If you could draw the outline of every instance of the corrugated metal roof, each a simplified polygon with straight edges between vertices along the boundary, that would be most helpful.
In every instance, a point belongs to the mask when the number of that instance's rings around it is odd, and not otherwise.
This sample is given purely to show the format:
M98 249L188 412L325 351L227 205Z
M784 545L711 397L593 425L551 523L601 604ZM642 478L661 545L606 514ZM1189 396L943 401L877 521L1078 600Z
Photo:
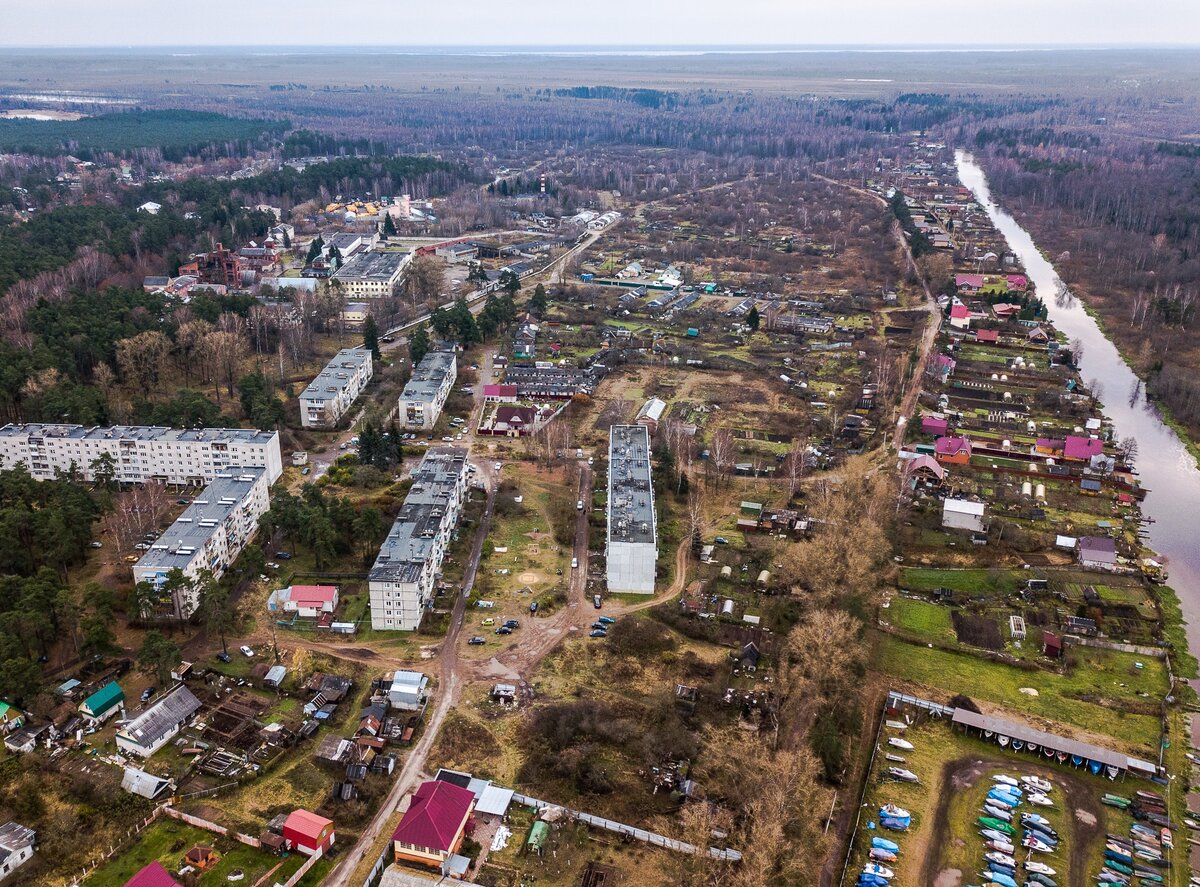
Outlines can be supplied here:
M1027 742L1033 742L1044 747L1123 769L1133 769L1143 772L1156 772L1156 765L1118 752L1032 728L1020 723L980 714L961 708L956 708L952 717L952 722Z

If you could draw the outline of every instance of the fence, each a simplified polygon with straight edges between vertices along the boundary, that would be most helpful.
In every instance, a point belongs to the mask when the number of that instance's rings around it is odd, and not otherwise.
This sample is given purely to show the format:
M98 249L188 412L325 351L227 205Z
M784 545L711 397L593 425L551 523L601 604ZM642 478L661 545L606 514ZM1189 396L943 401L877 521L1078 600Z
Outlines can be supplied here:
M166 806L161 808L163 813L172 818L204 830L223 836L230 836L241 843L257 849L261 847L261 843L258 838L240 833L230 833L229 829L211 821L179 811L173 807Z
M589 814L560 807L568 816L586 824L677 852L696 854L701 851L696 846L629 825L609 820ZM738 850L711 847L706 851L711 858L738 862L743 856ZM512 797L515 802L533 807L539 810L560 806L515 792Z
M305 861L300 867L281 887L294 887L300 880L316 863L323 856L323 852L319 847L316 852Z
M155 808L151 815L130 829L120 841L109 848L107 852L97 859L92 861L84 867L79 877L70 882L73 887L78 887L102 865L114 856L121 852L147 827L155 822L165 808L160 806Z

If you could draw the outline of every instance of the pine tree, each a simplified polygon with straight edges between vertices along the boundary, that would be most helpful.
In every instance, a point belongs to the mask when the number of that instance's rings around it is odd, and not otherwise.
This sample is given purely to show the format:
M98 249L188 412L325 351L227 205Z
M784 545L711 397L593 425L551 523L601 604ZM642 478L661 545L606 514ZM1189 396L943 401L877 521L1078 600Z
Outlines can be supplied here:
M363 326L363 346L371 352L374 361L378 361L382 358L379 344L378 327L373 315L368 314Z
M410 357L413 367L416 367L428 352L430 345L428 333L424 327L418 327L411 337L409 343L410 353Z
M746 322L748 327L752 330L758 330L760 323L760 317L756 306L752 306L746 316Z

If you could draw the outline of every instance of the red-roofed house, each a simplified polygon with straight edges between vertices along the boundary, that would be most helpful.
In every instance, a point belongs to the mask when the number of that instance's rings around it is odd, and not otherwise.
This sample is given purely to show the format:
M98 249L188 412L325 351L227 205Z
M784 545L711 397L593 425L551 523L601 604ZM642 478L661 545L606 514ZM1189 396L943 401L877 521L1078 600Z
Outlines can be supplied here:
M960 302L955 301L951 307L950 316L950 326L961 329L969 329L971 320L971 313L967 306Z
M1005 319L1019 315L1022 309L1019 304L1004 302L994 304L991 309L994 315L999 319Z
M998 343L998 330L992 329L981 329L976 331L976 338L978 342L985 343Z
M905 474L915 480L920 479L940 482L944 480L945 472L941 465L931 456L923 454L905 463Z
M268 600L268 609L273 612L278 611L297 614L302 617L315 618L324 613L334 613L340 600L337 586L313 585L295 585L273 592Z
M288 815L283 828L283 837L299 852L309 855L326 852L332 847L335 841L334 823L328 819L306 810L298 809Z
M972 443L965 437L940 437L935 442L935 459L942 464L955 464L964 465L969 463L972 450Z
M975 293L984 286L984 277L980 274L971 274L963 273L955 275L955 283L956 287L960 292Z
M1098 439L1073 435L1068 435L1065 440L1064 449L1064 458L1070 461L1090 461L1092 457L1103 454L1103 442Z
M147 865L126 882L125 887L182 887L157 860Z
M410 805L393 834L395 858L397 862L412 862L439 869L446 859L457 852L462 843L469 818L475 807L475 796L472 791L445 781L430 781L422 784L414 795Z
M1006 277L1009 288L1015 290L1025 290L1028 285L1028 280L1025 275L1013 274L1008 274Z
M1037 438L1035 441L1035 452L1041 454L1053 456L1062 452L1064 447L1064 441L1046 438Z
M485 402L499 402L509 403L517 401L517 386L514 384L488 384L484 386L484 394Z

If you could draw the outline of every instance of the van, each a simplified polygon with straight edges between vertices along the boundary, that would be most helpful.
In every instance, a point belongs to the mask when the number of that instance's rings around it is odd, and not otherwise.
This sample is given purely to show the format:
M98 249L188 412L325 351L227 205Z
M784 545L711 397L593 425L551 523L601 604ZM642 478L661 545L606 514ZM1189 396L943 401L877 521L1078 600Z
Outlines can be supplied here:
M593 594L593 604L596 609L601 609L602 603L600 594Z

